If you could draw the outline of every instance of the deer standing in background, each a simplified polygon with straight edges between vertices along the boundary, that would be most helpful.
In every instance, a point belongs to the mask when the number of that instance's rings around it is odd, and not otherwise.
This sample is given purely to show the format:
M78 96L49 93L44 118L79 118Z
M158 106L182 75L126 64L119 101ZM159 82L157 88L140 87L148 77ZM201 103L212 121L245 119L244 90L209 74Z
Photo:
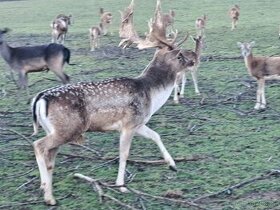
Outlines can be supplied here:
M195 24L195 25L197 36L205 37L205 30L207 17L204 13L203 17L199 18L196 19Z
M236 29L238 20L239 20L240 12L240 7L237 5L233 5L235 6L231 8L229 12L229 15L232 21L232 25L231 30L232 30Z
M33 46L13 47L9 46L4 39L4 34L9 31L8 27L3 30L0 30L0 53L3 58L13 71L18 72L19 78L18 84L20 88L27 88L28 77L27 76L28 73L35 72L45 71L49 70L55 73L57 77L59 77L63 83L69 82L69 76L63 72L63 68L65 63L69 64L70 58L70 50L62 45L51 43L53 44L45 45Z
M90 44L90 48L92 52L93 51L100 46L100 41L101 37L107 35L108 29L111 24L112 20L112 14L109 12L104 12L104 8L100 8L100 22L98 26L94 26L89 29Z
M256 103L254 109L258 110L261 109L265 109L266 107L265 90L265 80L267 80L280 79L280 57L254 57L252 53L252 49L256 42L244 43L239 42L236 44L240 47L242 56L244 57L245 65L247 68L249 75L256 79L257 81L257 92Z
M48 135L34 142L34 150L40 173L41 181L41 187L44 191L44 198L46 203L52 205L56 204L52 191L52 178L55 162L55 158L59 147L67 142L80 141L83 137L83 133L87 131L101 131L103 132L115 130L120 132L119 157L119 166L116 184L122 192L127 191L124 180L126 163L128 157L132 139L134 135L139 135L152 140L157 144L163 156L165 161L171 169L176 170L176 166L174 161L162 142L159 134L148 127L146 125L151 117L167 100L171 94L178 73L189 67L193 66L197 55L192 51L178 48L178 44L174 44L174 41L170 42L165 38L156 39L157 35L154 35L154 47L158 47L153 59L144 70L141 75L135 78L125 78L106 80L102 82L85 82L53 88L40 92L33 99L32 106L34 134L38 132L39 125L41 125ZM152 25L154 33L162 28L155 23L163 23L156 19ZM152 45L146 45L147 49Z
M195 89L195 93L198 95L200 95L200 91L199 91L197 78L198 68L200 64L201 53L204 43L203 38L200 36L196 37L198 38L192 38L195 44L195 51L196 59L193 67L191 67L187 69L179 74L178 74L174 89L174 95L173 99L175 103L179 103L179 97L182 98L184 97L184 93L186 80L186 74L189 70L191 73ZM179 88L180 82L181 84L181 89Z
M59 43L64 44L65 39L68 31L68 26L72 24L72 17L71 13L69 16L63 14L59 14L51 24L52 32L52 43Z
M100 22L102 25L102 35L105 35L103 36L107 35L108 31L108 29L110 26L112 22L112 19L113 17L111 12L105 12L103 8L100 8Z

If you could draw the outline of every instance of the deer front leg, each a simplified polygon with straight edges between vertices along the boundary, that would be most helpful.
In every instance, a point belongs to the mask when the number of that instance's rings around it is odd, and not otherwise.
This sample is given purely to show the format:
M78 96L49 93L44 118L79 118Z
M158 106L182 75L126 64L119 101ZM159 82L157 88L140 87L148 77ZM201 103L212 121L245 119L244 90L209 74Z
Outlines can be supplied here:
M197 68L196 68L192 70L191 73L194 85L195 91L196 94L199 95L200 95L200 92L198 88L197 73Z
M177 171L176 166L176 165L173 159L167 150L162 142L159 134L151 129L145 125L143 125L138 129L136 130L136 134L142 136L146 138L151 139L156 143L160 150L166 163L168 164L170 169L176 171Z
M177 81L174 86L174 98L173 96L174 103L178 104L179 102L179 96L178 98L179 92L179 84L178 86Z
M182 74L182 80L180 94L179 93L180 97L180 98L184 98L184 93L186 81L186 74L184 71Z
M259 81L261 96L260 102L261 101L260 105L260 109L265 109L266 107L265 91L265 81L266 80L262 79Z
M265 90L264 91L265 87L265 81L264 79L260 79L258 80L257 81L257 94L256 101L257 99L254 109L258 110L261 109L265 109L266 107Z
M129 130L125 129L121 131L119 147L119 166L117 179L116 181L116 185L120 186L124 185L124 181L126 165L126 162L129 155L129 152L131 144L132 138L135 132L134 130ZM128 191L126 187L120 187L120 191L122 192L126 192Z

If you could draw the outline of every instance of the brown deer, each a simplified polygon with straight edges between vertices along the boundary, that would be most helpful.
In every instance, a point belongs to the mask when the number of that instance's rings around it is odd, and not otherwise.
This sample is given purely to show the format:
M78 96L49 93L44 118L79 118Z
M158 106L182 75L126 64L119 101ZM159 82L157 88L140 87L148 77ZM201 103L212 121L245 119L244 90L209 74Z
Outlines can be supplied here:
M56 155L60 146L68 142L79 141L83 138L83 133L87 131L100 131L104 132L114 130L120 131L119 157L119 166L116 184L122 192L126 191L124 179L125 174L126 162L128 157L132 139L134 135L139 135L152 140L156 143L160 150L165 161L171 169L176 170L176 166L174 161L162 142L159 134L148 127L146 125L151 117L167 100L171 94L178 73L189 67L193 66L196 58L195 52L183 49L179 49L177 45L161 37L153 46L158 48L152 60L144 70L141 75L135 78L125 78L106 80L102 82L85 82L53 88L40 92L34 98L32 104L34 135L38 132L39 124L47 132L46 136L34 142L34 150L40 173L41 181L41 187L44 191L44 198L46 203L54 206L56 202L52 192L52 177ZM153 31L158 31L157 25L153 23Z
M232 21L232 25L231 30L232 30L236 29L238 20L239 20L240 12L240 7L237 5L235 5L230 9L229 14L229 15Z
M71 13L69 16L63 14L59 14L53 21L50 26L51 26L52 30L52 43L59 43L64 44L65 39L68 31L68 26L72 24L72 17Z
M112 20L112 16L111 12L104 12L104 8L100 8L100 24L99 22L98 26L94 26L89 29L90 39L90 47L91 51L93 51L97 48L99 47L101 37L107 35L109 26L111 25Z
M195 26L197 35L198 36L204 37L205 35L205 30L207 18L207 17L204 13L203 17L197 18L195 22Z
M100 8L100 22L102 25L102 35L105 35L103 36L107 35L108 31L108 29L112 23L112 19L113 17L111 12L105 12L103 8Z
M100 22L99 26L90 28L89 31L90 43L90 47L91 51L93 51L97 48L98 48L100 44L100 40L103 34L103 24L101 23Z
M237 44L241 49L241 53L244 58L245 64L247 68L249 75L250 75L257 80L257 92L256 103L254 109L258 110L261 109L265 109L266 107L265 90L265 80L280 79L280 57L254 57L252 53L252 49L255 44L255 42L245 43L238 42Z
M200 91L199 91L197 78L198 68L200 64L201 53L204 45L204 38L203 38L200 36L199 36L196 38L191 37L195 44L195 47L196 61L193 66L187 69L179 74L178 75L177 81L176 81L174 89L174 95L173 99L175 103L179 103L179 97L182 98L184 97L184 93L186 80L186 74L189 70L191 73L195 89L195 93L198 95L200 95ZM179 92L179 85L181 82L181 88Z
M53 43L48 45L31 46L13 47L9 46L4 39L4 34L11 30L6 27L4 30L0 30L0 53L3 58L10 67L13 70L18 73L19 77L18 83L20 88L27 88L27 84L28 80L27 74L33 72L37 72L49 70L55 73L57 77L61 79L63 83L69 82L69 76L63 72L63 68L65 63L69 64L70 58L70 50L62 45Z

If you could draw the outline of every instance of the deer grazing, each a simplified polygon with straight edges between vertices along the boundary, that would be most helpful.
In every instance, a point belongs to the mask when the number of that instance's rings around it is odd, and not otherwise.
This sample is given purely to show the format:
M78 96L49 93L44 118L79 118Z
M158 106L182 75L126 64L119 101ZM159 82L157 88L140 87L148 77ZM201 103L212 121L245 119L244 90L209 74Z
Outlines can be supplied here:
M65 62L69 63L70 57L70 50L62 45L51 43L53 44L45 45L33 46L13 47L9 46L4 39L4 34L11 30L7 28L0 30L0 51L1 55L11 69L18 73L19 77L18 85L22 88L27 88L27 74L33 72L37 72L41 71L50 70L55 73L57 77L61 79L63 83L69 82L69 76L64 73L63 69Z
M182 98L184 97L184 93L186 80L186 74L188 70L191 72L192 77L195 89L195 93L198 95L200 95L200 91L199 91L197 78L198 68L200 64L201 52L204 44L203 38L200 36L196 37L198 38L192 38L195 44L195 51L196 59L193 67L191 67L187 69L179 74L178 74L176 82L174 88L174 95L173 99L175 103L179 103L179 97ZM179 92L179 85L181 82L181 88Z
M238 45L241 49L241 53L244 58L245 64L247 68L249 75L250 75L257 80L257 90L256 103L254 109L258 110L261 109L265 109L266 107L265 90L265 80L280 79L280 57L254 57L252 53L252 49L255 44L255 42L246 43L242 43L238 42Z
M107 35L108 31L108 29L110 26L112 22L112 19L113 17L111 12L105 12L103 8L100 8L100 22L102 25L102 33L104 36Z
M46 132L46 136L34 142L34 150L40 173L41 181L41 187L44 191L44 199L47 204L54 205L56 202L52 192L52 178L56 155L60 146L66 143L74 141L80 141L83 137L83 133L87 131L100 131L104 132L108 131L115 130L120 132L119 154L119 166L116 184L122 192L126 191L124 180L126 163L128 157L132 139L134 135L139 135L152 140L156 143L160 150L165 161L171 169L176 170L176 166L174 161L162 142L159 134L148 127L146 125L151 117L168 99L173 89L177 74L189 67L193 66L196 58L195 52L183 49L179 49L177 45L167 41L167 38L158 40L155 44L157 50L152 60L141 74L135 78L123 78L107 80L100 82L84 82L53 88L40 92L34 98L32 104L34 135L38 130L40 124ZM153 25L154 31L158 30L155 20Z
M236 29L238 20L239 20L240 12L240 7L237 5L235 5L230 9L229 14L229 15L232 21L232 25L231 30L232 30Z
M50 26L51 26L52 30L52 43L59 43L64 44L65 39L68 31L68 26L72 24L72 17L71 13L69 16L63 14L59 14L53 21Z

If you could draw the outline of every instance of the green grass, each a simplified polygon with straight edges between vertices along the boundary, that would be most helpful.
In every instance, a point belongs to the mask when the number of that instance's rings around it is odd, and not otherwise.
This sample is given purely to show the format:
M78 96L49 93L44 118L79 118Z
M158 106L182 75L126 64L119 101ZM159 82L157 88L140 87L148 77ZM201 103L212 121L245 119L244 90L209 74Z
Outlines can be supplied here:
M128 163L127 169L135 175L129 186L154 195L163 195L169 190L179 190L183 192L183 198L190 200L206 194L216 192L279 167L280 134L279 125L280 107L279 85L277 81L267 83L266 93L268 108L262 112L253 111L256 91L256 83L248 74L242 59L202 61L199 72L199 85L202 95L197 97L189 74L186 89L186 98L181 100L181 104L175 105L171 98L152 118L148 125L162 136L163 142L174 158L195 155L204 158L194 161L177 163L178 173L170 172L165 165L148 165ZM107 78L127 76L132 77L139 75L152 58L154 50L140 51L132 47L124 54L116 47L119 41L118 30L120 16L117 10L122 10L131 2L127 0L82 1L58 0L24 0L20 1L0 1L0 13L1 27L8 27L14 30L5 37L11 46L34 45L49 43L51 39L49 26L53 18L60 13L73 14L75 21L71 27L65 44L72 52L71 62L77 66L66 66L65 70L74 82L83 81L99 81ZM277 55L280 51L278 36L279 12L280 2L276 0L263 1L259 0L237 1L226 0L218 1L211 0L203 1L172 1L162 0L162 7L165 12L173 8L177 14L175 24L181 38L187 31L195 35L194 20L205 13L208 17L206 35L207 49L203 52L203 56L238 57L240 53L236 41L256 41L255 55ZM0 59L0 181L0 209L49 209L44 204L42 194L39 189L39 173L33 151L24 138L16 133L22 134L32 141L45 135L42 130L37 137L29 137L32 132L32 118L26 92L18 89L9 78L9 67ZM106 161L84 158L70 158L61 154L57 156L54 178L54 195L60 200L56 209L122 209L116 204L111 202L99 203L98 195L88 183L73 178L73 173L80 173L112 183L116 180L118 166L117 162L107 164L103 167L98 167ZM200 204L208 209L280 209L279 178L273 177L252 184L233 191L232 195L225 195L205 200ZM95 52L89 52L88 28L97 24L99 7L113 12L112 35L102 39L102 47ZM118 153L118 133L87 133L85 145L99 151L104 157L116 157ZM158 148L149 140L135 136L131 150L130 158L148 160L161 158ZM147 20L153 15L155 1L136 1L135 16L134 20L136 29L142 36L147 29ZM50 71L49 73L35 73L29 75L30 96L33 96L40 91L61 84ZM236 31L230 31L230 21L227 15L229 8L234 4L239 4L241 8L240 22ZM147 198L143 201L147 209L193 209ZM82 148L66 145L59 151L64 154L71 154L94 158L94 154ZM139 199L131 194L122 194L112 191L107 192L122 201L139 208ZM189 39L183 47L194 48L193 44ZM29 184L19 187L32 179ZM19 206L15 203L28 203Z

